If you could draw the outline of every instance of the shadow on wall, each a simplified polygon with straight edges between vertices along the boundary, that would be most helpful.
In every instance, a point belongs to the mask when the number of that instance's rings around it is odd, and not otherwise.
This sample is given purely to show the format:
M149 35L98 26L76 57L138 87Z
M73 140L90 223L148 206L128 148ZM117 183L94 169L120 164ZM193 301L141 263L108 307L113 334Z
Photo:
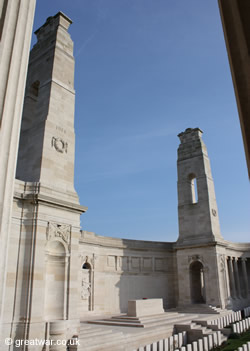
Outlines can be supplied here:
M153 298L163 298L164 309L176 306L175 295L176 285L173 257L166 253L163 255L157 255L151 252L138 253L137 251L131 252L131 250L123 250L122 255L120 256L107 256L107 266L110 267L116 268L116 274L117 280L115 284L115 298L117 308L122 312L127 312L129 300ZM110 290L112 290L112 286L110 286Z

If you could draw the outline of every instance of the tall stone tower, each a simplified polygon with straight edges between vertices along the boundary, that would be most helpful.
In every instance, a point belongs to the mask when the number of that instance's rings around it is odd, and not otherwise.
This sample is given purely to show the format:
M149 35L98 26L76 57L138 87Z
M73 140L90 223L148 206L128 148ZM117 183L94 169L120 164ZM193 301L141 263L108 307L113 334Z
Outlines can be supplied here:
M78 273L81 266L79 257L80 215L87 209L80 205L74 186L74 159L75 147L74 124L74 100L75 102L73 43L68 32L71 20L60 12L54 16L48 18L45 24L35 32L38 40L31 52L27 79L17 167L11 229L10 233L11 253L8 258L6 293L8 300L4 307L3 320L4 335L19 339L46 338L47 333L60 327L67 338L75 334L79 325L79 303L80 289Z
M38 40L31 52L27 80L20 140L16 178L27 182L38 182L44 185L70 194L77 199L74 188L74 155L75 145L74 122L74 103L75 99L74 82L74 68L73 43L68 32L68 28L72 22L67 16L60 12L53 17L49 17L44 25L35 32Z
M217 241L222 239L220 232L217 204L215 196L214 185L208 156L206 147L202 139L202 131L198 128L193 129L189 128L178 135L181 142L178 149L178 160L177 164L178 172L178 209L179 231L178 245L193 244L211 242Z
M220 233L219 221L213 181L206 147L202 139L202 131L198 128L189 128L178 135L180 139L180 144L178 150L178 160L177 164L178 172L178 205L179 237L175 246L176 250L178 282L179 289L178 294L178 305L201 304L205 304L224 307L225 303L223 286L220 269L220 248L224 246L224 241Z

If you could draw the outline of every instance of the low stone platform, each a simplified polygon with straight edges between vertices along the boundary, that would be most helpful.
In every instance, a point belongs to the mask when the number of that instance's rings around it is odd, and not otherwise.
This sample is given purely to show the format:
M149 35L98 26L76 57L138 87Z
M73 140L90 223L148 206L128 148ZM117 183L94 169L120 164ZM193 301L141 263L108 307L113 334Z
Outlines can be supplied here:
M108 325L113 326L117 326L137 328L145 328L161 326L166 325L173 325L177 320L180 322L190 321L190 316L176 312L164 312L164 313L147 316L137 317L131 317L127 315L121 315L112 317L99 320L94 320L88 321L89 324ZM192 318L196 317L193 314Z
M127 315L131 317L138 317L155 315L164 313L163 304L163 299L159 298L160 299L149 299L129 300L128 303L128 311Z

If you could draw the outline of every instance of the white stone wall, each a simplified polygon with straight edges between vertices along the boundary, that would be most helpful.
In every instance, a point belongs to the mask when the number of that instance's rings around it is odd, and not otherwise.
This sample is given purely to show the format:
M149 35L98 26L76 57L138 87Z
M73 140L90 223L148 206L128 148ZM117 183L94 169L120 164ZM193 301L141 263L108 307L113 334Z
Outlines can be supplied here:
M174 256L172 249L172 243L159 243L131 240L124 240L98 236L93 233L86 232L82 232L82 236L79 249L81 257L81 266L87 259L91 264L95 281L92 282L93 306L94 311L117 312L127 312L128 300L132 299L151 298L163 298L165 307L172 307L175 305L176 279Z

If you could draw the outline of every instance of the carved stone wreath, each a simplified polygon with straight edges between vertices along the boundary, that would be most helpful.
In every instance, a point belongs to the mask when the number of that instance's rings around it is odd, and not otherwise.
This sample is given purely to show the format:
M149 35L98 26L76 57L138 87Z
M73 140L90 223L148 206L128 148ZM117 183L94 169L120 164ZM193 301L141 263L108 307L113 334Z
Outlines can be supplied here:
M212 213L214 217L215 216L216 218L217 214L217 211L214 209L212 209Z
M56 238L60 238L67 244L69 244L70 240L70 225L63 224L63 225L51 222L48 223L47 234L47 239L48 241L53 239Z
M63 152L67 153L68 144L63 139L59 138L52 137L52 142L51 140L52 147L54 147L58 152L63 153Z

